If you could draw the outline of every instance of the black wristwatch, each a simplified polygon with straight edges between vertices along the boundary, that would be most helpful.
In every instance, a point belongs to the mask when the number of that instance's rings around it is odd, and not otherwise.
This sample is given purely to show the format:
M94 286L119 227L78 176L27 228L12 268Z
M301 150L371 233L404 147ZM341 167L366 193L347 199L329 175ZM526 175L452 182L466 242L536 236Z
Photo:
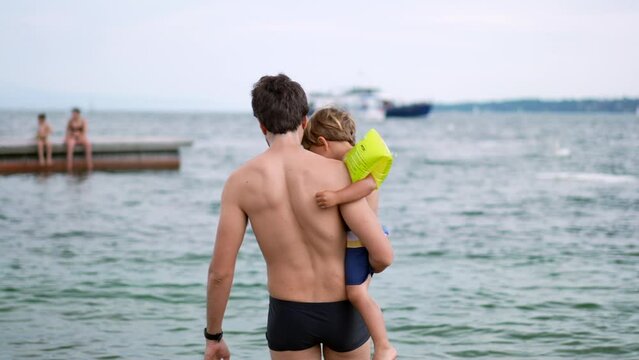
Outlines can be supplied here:
M214 341L219 342L222 340L223 336L223 332L218 333L216 334L212 334L208 333L206 328L204 328L204 335L207 340L211 340Z

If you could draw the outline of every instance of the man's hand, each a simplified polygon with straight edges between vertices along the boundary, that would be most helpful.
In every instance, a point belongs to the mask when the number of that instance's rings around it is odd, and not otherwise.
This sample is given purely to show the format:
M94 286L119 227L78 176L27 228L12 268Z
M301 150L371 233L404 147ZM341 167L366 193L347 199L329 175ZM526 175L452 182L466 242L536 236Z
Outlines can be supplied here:
M204 357L204 360L230 360L231 356L229 349L224 340L222 339L220 342L209 340L206 341L206 345Z
M339 199L337 193L333 191L323 191L316 193L315 198L318 206L323 209L329 208L339 204Z

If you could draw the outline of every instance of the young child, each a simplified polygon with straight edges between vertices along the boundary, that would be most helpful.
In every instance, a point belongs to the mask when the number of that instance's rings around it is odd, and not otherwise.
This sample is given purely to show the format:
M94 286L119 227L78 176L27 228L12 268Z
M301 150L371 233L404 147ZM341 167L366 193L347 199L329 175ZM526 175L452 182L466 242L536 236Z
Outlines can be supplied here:
M36 136L38 149L38 156L40 165L52 165L52 145L47 137L52 133L52 129L46 119L46 115L42 113L38 115L38 128ZM45 160L45 151L46 153L46 163Z
M363 317L373 340L375 353L374 359L393 359L397 358L397 353L388 338L382 312L368 292L368 288L373 272L368 260L368 251L349 230L345 263L347 296L353 305ZM305 130L302 144L306 149L323 156L343 161L350 150L356 145L355 138L355 122L347 112L333 108L324 108L313 114ZM354 182L345 188L335 191L328 190L319 192L315 196L318 206L322 208L326 208L366 198L373 211L377 214L378 206L378 187L384 179L375 179L371 173L371 169L366 169L363 179ZM351 178L355 178L349 166Z

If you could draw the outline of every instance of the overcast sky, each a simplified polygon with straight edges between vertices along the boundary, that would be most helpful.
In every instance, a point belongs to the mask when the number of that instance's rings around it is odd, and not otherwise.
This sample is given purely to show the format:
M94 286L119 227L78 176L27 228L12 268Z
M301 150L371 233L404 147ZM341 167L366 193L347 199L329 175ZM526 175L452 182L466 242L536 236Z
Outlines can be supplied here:
M388 96L402 100L460 101L530 97L561 98L639 96L639 1L589 0L561 1L417 1L244 1L138 0L80 1L18 0L0 1L0 107L65 108L75 105L99 109L218 110L250 110L250 88L261 75L285 72L309 91L342 89L355 85L379 86Z

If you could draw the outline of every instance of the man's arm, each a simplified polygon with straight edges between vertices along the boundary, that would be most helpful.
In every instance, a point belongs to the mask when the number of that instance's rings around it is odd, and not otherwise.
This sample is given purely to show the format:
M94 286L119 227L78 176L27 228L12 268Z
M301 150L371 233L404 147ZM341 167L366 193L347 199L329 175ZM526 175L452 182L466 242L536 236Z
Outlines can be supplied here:
M372 267L375 272L381 272L393 262L393 251L390 242L383 232L380 224L375 214L364 198L360 200L340 205L340 211L343 218L346 223L359 239L369 252L369 261Z
M336 191L321 191L316 194L316 202L320 208L326 208L358 200L366 197L377 189L377 184L372 176L370 174L369 176L359 181L355 182L340 190Z
M247 216L239 206L237 182L231 176L226 184L222 195L221 208L214 250L208 273L207 300L207 329L210 334L222 332L222 323L232 284L237 256L240 247L244 236L247 224Z

